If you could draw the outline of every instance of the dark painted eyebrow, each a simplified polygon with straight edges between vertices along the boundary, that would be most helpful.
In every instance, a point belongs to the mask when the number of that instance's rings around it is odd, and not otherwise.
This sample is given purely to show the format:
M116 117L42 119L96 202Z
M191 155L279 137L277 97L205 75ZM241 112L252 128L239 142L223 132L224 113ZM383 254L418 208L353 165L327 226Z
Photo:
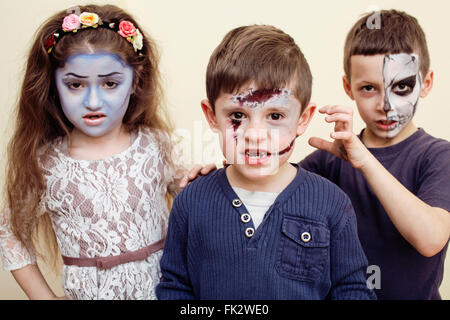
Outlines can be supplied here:
M98 75L98 77L107 77L112 76L118 74L122 75L122 73L120 72L114 72L104 75Z
M395 82L393 85L403 84L410 85L412 87L414 87L416 82L416 76L418 75L414 75L410 76L401 80Z
M118 72L111 72L111 73L103 75L98 75L99 78L100 76L100 78L112 76L118 74L122 75L124 73ZM68 73L64 75L67 76L73 76L78 78L82 78L83 79L88 78L88 76L83 76L70 72L72 73Z
M67 76L71 76L69 75L79 78L84 78L82 79L87 78L88 78L87 76L83 76L79 75L76 74L71 72L72 73L68 73L64 75Z

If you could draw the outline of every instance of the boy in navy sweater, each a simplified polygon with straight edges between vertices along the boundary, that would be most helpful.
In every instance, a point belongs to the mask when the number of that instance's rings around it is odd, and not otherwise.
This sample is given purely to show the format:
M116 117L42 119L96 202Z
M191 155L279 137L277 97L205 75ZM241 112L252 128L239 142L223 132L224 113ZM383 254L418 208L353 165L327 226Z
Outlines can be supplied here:
M334 142L328 142L319 138L310 138L310 144L320 149L309 156L300 163L302 167L329 179L343 189L349 196L354 206L358 221L358 233L370 265L376 266L381 280L375 287L378 299L440 299L439 286L443 277L444 262L450 231L450 143L446 140L435 138L415 126L412 120L419 98L424 97L430 92L433 82L433 72L429 70L430 61L424 32L415 18L403 12L383 10L377 13L368 14L357 21L348 34L344 50L344 88L349 97L355 101L359 112L366 125L358 137L352 133L352 109L344 106L325 106L318 111L327 114L326 121L335 123ZM372 21L378 21L378 27Z
M254 25L236 28L228 33L211 56L207 71L207 100L202 100L202 108L210 126L219 136L222 150L229 166L197 179L185 188L175 199L169 221L169 228L161 261L162 279L156 290L159 299L371 299L376 297L366 284L367 261L358 239L354 210L347 196L334 184L289 162L296 138L304 133L316 108L310 102L312 79L308 64L299 48L290 36L275 27Z

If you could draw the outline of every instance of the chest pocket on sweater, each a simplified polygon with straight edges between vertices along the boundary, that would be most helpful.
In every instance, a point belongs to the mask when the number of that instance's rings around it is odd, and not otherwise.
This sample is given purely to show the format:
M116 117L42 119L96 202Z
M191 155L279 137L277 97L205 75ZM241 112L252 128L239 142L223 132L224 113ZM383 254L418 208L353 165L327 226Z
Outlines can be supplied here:
M318 280L321 276L325 266L329 260L330 231L326 225L319 222L311 221L291 216L285 216L283 220L279 245L277 251L277 256L276 269L281 276L293 279L305 281L313 281Z

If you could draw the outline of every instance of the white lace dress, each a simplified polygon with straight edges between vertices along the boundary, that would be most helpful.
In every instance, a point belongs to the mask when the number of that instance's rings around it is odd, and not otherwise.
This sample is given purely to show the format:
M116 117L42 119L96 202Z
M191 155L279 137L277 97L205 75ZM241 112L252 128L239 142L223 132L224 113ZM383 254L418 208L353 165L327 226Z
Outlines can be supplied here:
M159 240L165 236L168 217L168 210L165 199L165 194L168 187L175 183L177 174L174 168L169 168L163 161L160 150L164 146L157 142L154 134L148 129L140 129L135 136L130 147L123 152L103 160L76 160L68 156L63 139L57 139L39 159L47 185L47 189L41 202L42 212L50 215L62 255L70 257L99 257L114 256L126 252L138 250ZM154 290L160 278L159 260L162 254L162 250L152 254L145 260L122 264L106 270L93 267L63 266L62 280L65 293L70 299L156 299ZM12 234L8 223L9 214L7 210L1 218L0 229L0 253L4 270L14 270L36 262L34 253L29 253Z

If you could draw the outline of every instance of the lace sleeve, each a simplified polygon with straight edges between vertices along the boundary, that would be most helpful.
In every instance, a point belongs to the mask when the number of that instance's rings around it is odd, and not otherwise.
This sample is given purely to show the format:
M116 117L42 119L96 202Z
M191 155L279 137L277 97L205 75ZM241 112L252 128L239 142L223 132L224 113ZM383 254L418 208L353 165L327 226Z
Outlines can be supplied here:
M0 216L0 255L3 265L3 269L8 271L13 270L19 269L29 264L36 264L36 257L34 252L30 252L22 245L21 241L16 238L11 229L10 214L9 209L6 209Z
M176 148L176 146L174 146L172 154L172 160L174 165L173 167L169 166L164 167L171 173L167 175L169 177L167 188L170 194L174 196L181 191L179 185L182 179L187 175L188 171L184 166L181 161L181 154Z
M166 146L170 144L172 151L168 156L171 159L172 165L165 163L164 166L164 174L165 180L167 187L169 193L174 196L179 193L180 190L179 185L181 181L186 175L188 171L187 170L182 163L182 159L180 150L178 150L176 142L171 139L167 133L160 131L159 130L158 134L161 152L164 152Z

